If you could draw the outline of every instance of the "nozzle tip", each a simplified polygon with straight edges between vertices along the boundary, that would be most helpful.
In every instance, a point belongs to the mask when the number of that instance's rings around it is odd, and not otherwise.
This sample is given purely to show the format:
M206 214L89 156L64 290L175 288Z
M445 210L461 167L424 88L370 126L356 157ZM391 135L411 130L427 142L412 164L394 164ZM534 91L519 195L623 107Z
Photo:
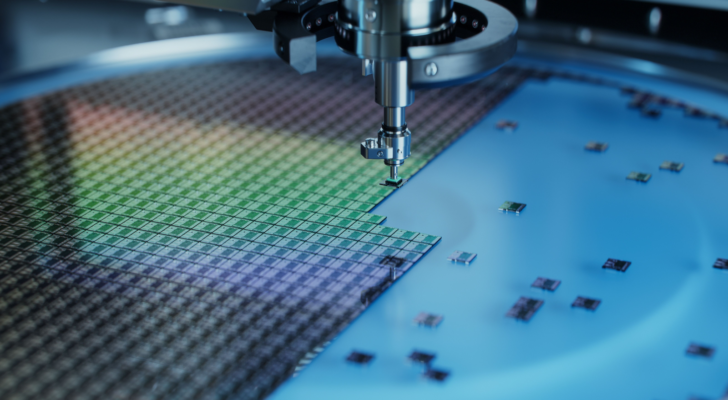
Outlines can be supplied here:
M394 181L398 181L399 180L398 175L398 166L396 165L391 165L390 168L390 180Z

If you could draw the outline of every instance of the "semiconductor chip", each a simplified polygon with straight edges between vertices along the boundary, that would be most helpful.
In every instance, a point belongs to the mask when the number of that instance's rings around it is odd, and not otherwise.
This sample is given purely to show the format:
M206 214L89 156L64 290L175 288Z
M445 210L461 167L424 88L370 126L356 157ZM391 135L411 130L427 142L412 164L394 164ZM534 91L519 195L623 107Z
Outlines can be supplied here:
M628 180L632 180L640 182L647 182L651 178L651 174L632 171L627 177Z
M684 165L685 164L681 163L670 161L665 161L658 167L662 170L668 170L672 171L679 172L683 169Z
M579 296L572 304L572 307L584 308L592 311L597 309L601 302L601 300L593 299L588 298Z
M624 261L616 259L609 258L604 264L602 267L604 269L611 269L616 270L621 272L625 272L631 264L632 263L628 261Z
M409 360L413 362L423 364L428 366L436 356L435 354L427 353L414 350L408 357Z
M346 359L347 361L358 364L363 365L365 365L369 363L374 358L373 354L364 353L362 352L352 351Z
M500 206L498 210L500 211L511 212L519 213L525 208L526 204L507 201Z
M641 114L644 116L652 118L658 118L662 113L661 109L650 107L643 107L641 110Z
M560 280L556 280L540 277L530 286L550 291L554 291L559 286L561 282Z
M715 352L715 348L699 345L695 343L691 343L685 352L689 355L698 356L707 358L711 358Z
M608 143L604 143L591 141L586 144L585 149L589 151L599 152L603 152L607 150L608 146Z
M686 116L703 118L711 116L710 115L710 113L706 111L699 108L690 106L686 106L685 109L685 114Z
M379 184L383 186L393 187L396 188L400 188L405 185L408 181L408 179L404 179L400 178L396 181L389 178L385 180L380 182Z
M421 312L415 317L414 322L419 325L422 325L433 328L438 326L443 320L443 316L439 315L431 314L425 312Z
M728 155L719 153L715 156L713 161L716 163L723 163L728 164Z
M519 320L528 321L532 318L536 311L542 306L543 302L542 300L534 299L525 297L521 297L514 306L510 309L506 315L507 317L511 317Z
M501 120L497 122L496 127L497 128L504 131L509 132L513 132L518 126L518 122L514 121L505 120Z
M728 270L728 259L726 259L718 258L714 264L713 267L717 269L719 269Z
M466 264L467 265L474 260L474 258L478 255L475 253L470 253L459 251L454 251L447 259L453 262L457 262Z
M428 369L424 374L424 375L427 379L434 380L440 382L444 381L449 375L449 372L444 371L440 370Z

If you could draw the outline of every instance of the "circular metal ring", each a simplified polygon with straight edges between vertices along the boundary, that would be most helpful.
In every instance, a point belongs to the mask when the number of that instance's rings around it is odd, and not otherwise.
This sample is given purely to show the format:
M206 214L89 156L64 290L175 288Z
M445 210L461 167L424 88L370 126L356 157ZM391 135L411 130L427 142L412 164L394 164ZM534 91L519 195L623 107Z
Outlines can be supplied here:
M343 51L361 58L377 60L394 60L406 57L408 48L415 46L433 45L452 42L455 40L455 29L456 15L453 11L450 19L446 22L433 27L415 29L398 34L381 31L370 31L359 28L348 22L343 22L337 18L335 38L337 44Z

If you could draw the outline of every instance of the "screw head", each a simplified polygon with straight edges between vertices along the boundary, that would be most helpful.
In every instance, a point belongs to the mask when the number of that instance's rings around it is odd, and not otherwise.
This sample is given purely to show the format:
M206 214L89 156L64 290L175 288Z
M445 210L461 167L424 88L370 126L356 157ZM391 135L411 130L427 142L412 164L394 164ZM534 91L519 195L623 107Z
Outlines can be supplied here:
M365 12L365 19L370 22L372 22L377 19L377 14L375 10L371 10L371 9Z
M467 16L463 15L461 16L460 16L459 20L461 24L463 24L467 23Z
M330 22L334 22L335 17L334 14L330 14L328 17L328 21Z
M475 18L472 22L472 26L473 28L477 28L479 24L478 20L475 20Z
M306 25L306 29L309 30L311 30L312 26L312 25L309 21Z
M318 17L320 18L317 18L315 22L317 26L321 26L322 22L322 18Z
M377 156L379 157L383 157L384 153L382 151L378 151Z
M426 63L424 73L425 71L426 76L431 76L429 77L435 76L438 72L438 66L433 62L431 62L427 64Z

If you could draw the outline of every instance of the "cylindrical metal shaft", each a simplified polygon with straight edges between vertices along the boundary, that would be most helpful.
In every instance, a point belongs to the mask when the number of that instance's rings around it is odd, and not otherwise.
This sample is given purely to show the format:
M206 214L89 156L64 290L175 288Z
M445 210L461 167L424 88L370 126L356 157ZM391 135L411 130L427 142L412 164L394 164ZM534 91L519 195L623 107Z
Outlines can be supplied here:
M399 61L377 61L374 66L375 90L375 101L383 107L394 108L401 108L406 107L412 104L414 100L414 92L409 88L408 81L408 67L406 59Z
M395 181L398 180L398 165L391 165L390 168L390 179Z
M405 113L405 107L384 107L384 118L383 122L384 126L394 128L401 128L406 126Z

